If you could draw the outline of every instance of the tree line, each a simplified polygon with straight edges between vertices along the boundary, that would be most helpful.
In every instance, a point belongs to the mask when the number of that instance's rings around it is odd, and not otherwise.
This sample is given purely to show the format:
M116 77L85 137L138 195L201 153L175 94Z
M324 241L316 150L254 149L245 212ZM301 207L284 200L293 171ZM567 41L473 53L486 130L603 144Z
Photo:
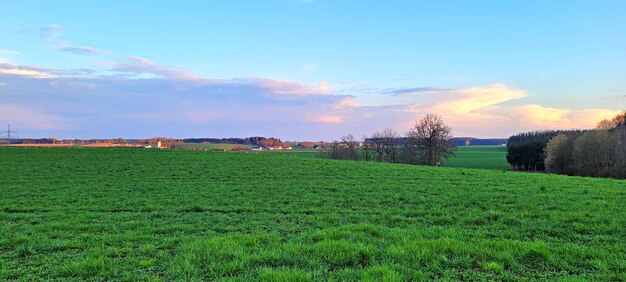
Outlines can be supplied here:
M543 171L560 174L602 177L626 178L626 111L611 119L600 121L596 129L588 130L556 130L521 133L510 137L507 143L507 160L514 170Z
M603 177L626 178L626 111L610 120L604 120L600 122L595 130L590 130L582 132L563 132L558 134L547 143L545 151L546 157L545 161L546 167L546 171L553 173L584 176Z
M441 161L454 154L454 147L452 141L451 129L443 120L440 116L432 114L428 114L420 120L416 121L415 125L403 136L399 135L397 132L390 128L375 132L370 136L364 136L362 140L358 140L351 134L344 135L340 140L332 142L330 146L330 158L337 159L360 161L370 161L396 163L419 164L435 166L440 164Z

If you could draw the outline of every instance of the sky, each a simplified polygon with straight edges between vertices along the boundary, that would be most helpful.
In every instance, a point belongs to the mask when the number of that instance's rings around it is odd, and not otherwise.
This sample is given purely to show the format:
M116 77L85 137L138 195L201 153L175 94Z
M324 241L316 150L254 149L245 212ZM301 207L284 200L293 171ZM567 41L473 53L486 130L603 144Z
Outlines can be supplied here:
M227 137L271 136L289 140L333 141L348 133L361 137L389 127L402 134L427 113L439 114L451 127L454 136L507 137L518 132L546 129L588 128L626 108L626 1L358 1L336 0L181 1L77 1L20 0L0 2L0 129L9 123L21 138L40 137L72 138Z

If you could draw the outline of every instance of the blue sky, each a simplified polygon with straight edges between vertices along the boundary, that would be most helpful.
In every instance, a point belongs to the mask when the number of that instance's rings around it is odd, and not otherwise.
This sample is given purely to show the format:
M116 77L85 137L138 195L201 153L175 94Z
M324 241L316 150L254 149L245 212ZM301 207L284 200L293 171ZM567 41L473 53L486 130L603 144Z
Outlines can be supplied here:
M389 126L402 133L426 112L441 114L457 136L502 137L521 131L548 128L585 128L626 108L626 40L626 1L314 1L280 0L274 1L108 1L95 4L83 1L6 1L0 10L0 124L12 123L24 137L54 136L69 138L121 137L134 138L161 135L174 137L271 135L287 139L332 140L348 132L360 136Z

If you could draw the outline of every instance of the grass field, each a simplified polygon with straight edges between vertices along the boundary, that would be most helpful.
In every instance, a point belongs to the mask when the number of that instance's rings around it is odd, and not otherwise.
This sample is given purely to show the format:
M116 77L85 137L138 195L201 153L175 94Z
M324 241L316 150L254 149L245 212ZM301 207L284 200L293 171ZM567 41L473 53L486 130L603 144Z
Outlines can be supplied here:
M294 149L290 150L276 150L272 151L268 150L258 151L252 153L278 155L291 156L311 158L329 158L330 154L328 150L324 149Z
M204 143L185 143L183 144L177 145L185 149L196 149L205 150L203 149L210 150L223 150L230 151L232 148L236 146L241 147L252 147L248 145L228 144L224 144L218 143L220 144Z
M507 150L506 146L460 146L456 148L455 155L441 164L446 167L471 168L494 169L510 169L510 166L506 160Z
M626 181L482 170L356 162L245 153L131 149L27 148L0 148L0 280L89 280L160 281L165 280L280 281L343 280L359 281L450 280L626 280Z

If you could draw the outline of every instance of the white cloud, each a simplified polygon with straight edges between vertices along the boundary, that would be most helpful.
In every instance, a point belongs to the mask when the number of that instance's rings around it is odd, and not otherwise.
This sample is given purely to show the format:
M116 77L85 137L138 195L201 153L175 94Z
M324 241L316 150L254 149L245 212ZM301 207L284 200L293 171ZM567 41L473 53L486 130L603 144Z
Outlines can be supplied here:
M0 62L0 79L5 85L7 99L23 104L27 103L34 109L63 109L63 119L78 124L77 128L96 128L101 136L147 137L159 134L171 136L228 136L269 135L299 139L331 140L348 132L361 136L389 126L400 132L406 131L416 119L429 112L440 114L453 128L453 133L458 136L503 137L522 131L556 128L578 128L593 127L597 121L611 116L618 112L608 109L588 109L552 108L533 103L524 103L524 99L532 95L528 91L500 83L455 89L424 87L405 88L392 95L389 89L378 92L387 106L360 104L357 96L337 94L327 82L309 85L293 81L261 78L218 79L202 77L176 66L162 65L141 57L128 57L124 60L111 64L109 70L58 70ZM30 111L39 123L45 124L45 111ZM67 137L73 137L77 131L68 132ZM419 93L419 95L403 95L407 93Z
M0 54L7 55L17 55L21 54L20 52L11 50L4 49L0 49Z

